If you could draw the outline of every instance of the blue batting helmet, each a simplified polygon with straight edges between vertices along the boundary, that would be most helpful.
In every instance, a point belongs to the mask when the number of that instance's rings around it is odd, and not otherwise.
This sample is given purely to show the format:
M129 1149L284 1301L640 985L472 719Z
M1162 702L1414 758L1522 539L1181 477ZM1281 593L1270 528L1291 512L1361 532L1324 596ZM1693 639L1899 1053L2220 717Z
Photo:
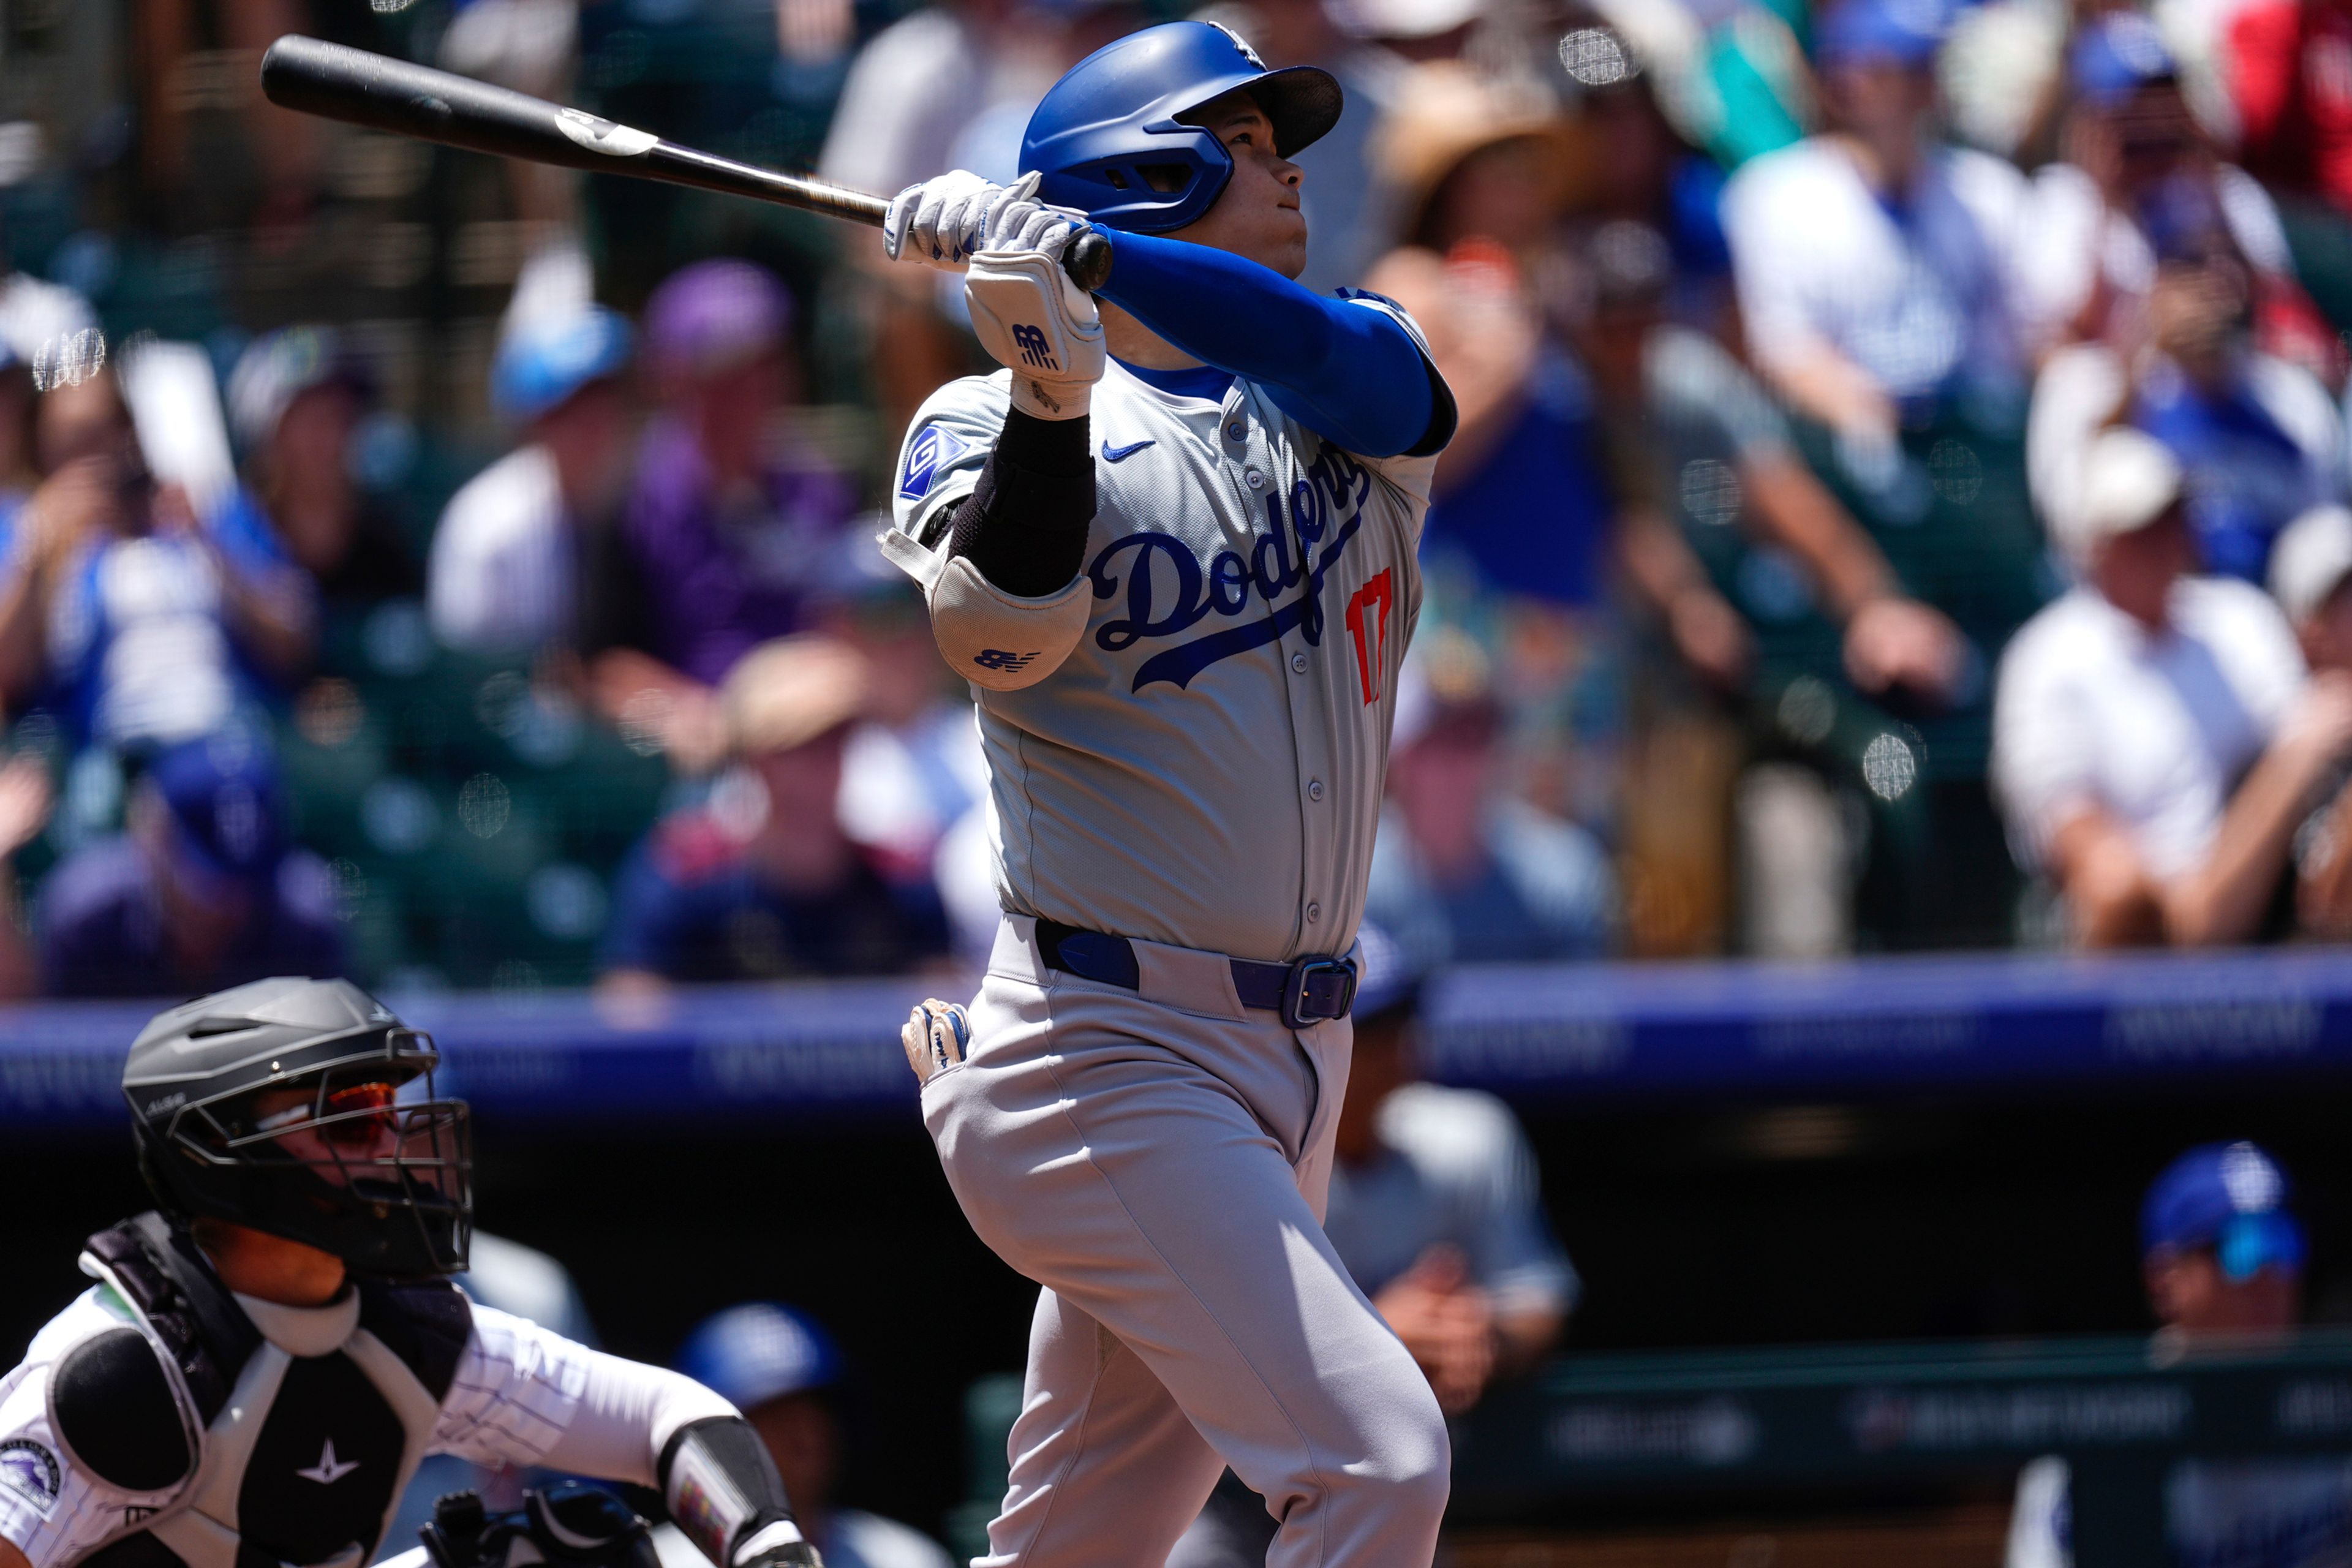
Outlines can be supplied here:
M1233 159L1215 133L1180 122L1178 117L1233 90L1248 89L1273 124L1275 150L1286 158L1326 134L1339 120L1344 95L1332 75L1313 66L1272 70L1232 32L1213 23L1181 21L1141 29L1104 47L1071 68L1044 97L1029 121L1021 148L1020 171L1043 173L1039 196L1048 203L1081 210L1110 228L1158 234L1184 226L1206 214L1232 175Z

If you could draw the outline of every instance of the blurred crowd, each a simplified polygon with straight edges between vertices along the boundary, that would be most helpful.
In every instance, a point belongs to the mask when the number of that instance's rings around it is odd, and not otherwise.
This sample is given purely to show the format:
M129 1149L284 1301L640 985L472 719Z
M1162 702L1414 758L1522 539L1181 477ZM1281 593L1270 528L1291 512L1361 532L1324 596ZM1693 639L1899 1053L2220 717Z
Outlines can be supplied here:
M2327 0L1219 0L1208 8L1276 64L1324 65L1349 95L1339 129L1303 154L1311 285L1364 284L1412 310L1461 405L1423 549L1431 588L1401 701L1370 910L1415 963L2021 944L2227 943L2352 934L2352 533L2344 397L2352 319L2352 7ZM982 949L994 921L983 769L965 694L937 659L918 598L872 546L905 418L941 380L982 368L952 278L884 268L868 236L793 214L428 150L276 111L252 90L256 50L280 31L314 31L563 98L689 141L887 192L952 165L1009 178L1030 104L1062 68L1167 8L1133 0L160 0L11 11L0 60L0 700L6 703L0 993L189 994L289 969L404 986L668 984L924 970Z

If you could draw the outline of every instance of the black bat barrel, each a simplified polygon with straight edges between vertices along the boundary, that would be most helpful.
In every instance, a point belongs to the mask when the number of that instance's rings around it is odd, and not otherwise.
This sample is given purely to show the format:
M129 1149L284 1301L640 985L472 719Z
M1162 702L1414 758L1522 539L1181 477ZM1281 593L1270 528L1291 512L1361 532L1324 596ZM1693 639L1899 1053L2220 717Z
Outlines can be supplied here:
M887 208L887 198L822 180L770 170L670 142L646 132L482 81L308 37L287 35L271 45L261 63L265 96L282 107L384 132L486 153L586 171L648 179L775 203L878 226ZM1079 287L1092 292L1108 277L1111 247L1097 235L1081 235L1065 258L1065 269Z

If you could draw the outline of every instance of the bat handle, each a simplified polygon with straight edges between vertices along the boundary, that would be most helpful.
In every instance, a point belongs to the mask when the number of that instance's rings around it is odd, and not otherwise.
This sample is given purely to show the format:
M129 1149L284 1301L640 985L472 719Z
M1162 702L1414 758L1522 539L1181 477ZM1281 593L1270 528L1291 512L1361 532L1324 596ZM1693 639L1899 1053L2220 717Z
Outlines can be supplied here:
M1090 229L1077 236L1066 249L1063 258L1063 268L1073 284L1085 292L1095 293L1107 282L1110 274L1113 258L1111 243L1100 233Z

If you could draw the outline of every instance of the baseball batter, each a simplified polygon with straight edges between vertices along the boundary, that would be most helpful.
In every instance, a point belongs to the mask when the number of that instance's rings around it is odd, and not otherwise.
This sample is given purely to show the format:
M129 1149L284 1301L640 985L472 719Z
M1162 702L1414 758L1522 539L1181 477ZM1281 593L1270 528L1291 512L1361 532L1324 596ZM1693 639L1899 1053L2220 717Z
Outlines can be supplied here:
M1044 98L1024 137L1023 179L1007 189L957 173L905 191L891 206L885 244L899 260L964 268L974 328L1004 371L946 386L918 413L901 452L887 553L924 585L940 649L974 684L992 775L1003 927L970 1012L930 1003L908 1026L927 1120L954 1192L980 1236L1042 1289L1006 1494L985 1563L1108 1568L1160 1563L1229 1463L1281 1521L1269 1564L1427 1565L1447 1492L1447 1437L1429 1384L1340 1266L1319 1225L1349 1057L1352 960L1402 657L1421 596L1415 556L1434 457L1453 432L1454 403L1404 313L1372 296L1318 297L1293 283L1306 255L1294 154L1337 121L1340 89L1319 69L1271 70L1223 29L1187 21L1137 32L1079 63ZM1109 232L1115 260L1098 305L1065 283L1057 263L1083 216Z

